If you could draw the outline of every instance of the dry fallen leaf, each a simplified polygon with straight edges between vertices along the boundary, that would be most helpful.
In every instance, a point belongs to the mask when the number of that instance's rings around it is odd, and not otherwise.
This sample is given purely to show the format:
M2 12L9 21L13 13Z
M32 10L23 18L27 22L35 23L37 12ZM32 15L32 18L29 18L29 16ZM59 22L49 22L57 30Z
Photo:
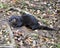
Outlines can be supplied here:
M13 3L16 3L16 0L12 0Z

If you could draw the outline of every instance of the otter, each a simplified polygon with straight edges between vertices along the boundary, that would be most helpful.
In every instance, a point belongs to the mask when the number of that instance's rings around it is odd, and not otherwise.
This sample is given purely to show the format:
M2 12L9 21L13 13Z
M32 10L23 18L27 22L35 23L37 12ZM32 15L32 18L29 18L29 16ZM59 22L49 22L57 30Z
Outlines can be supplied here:
M25 26L33 30L39 29L48 30L55 30L55 29L45 26L39 24L37 19L33 16L29 14L24 14L21 16L11 16L9 19L10 25L14 27L14 28L21 27L24 25Z

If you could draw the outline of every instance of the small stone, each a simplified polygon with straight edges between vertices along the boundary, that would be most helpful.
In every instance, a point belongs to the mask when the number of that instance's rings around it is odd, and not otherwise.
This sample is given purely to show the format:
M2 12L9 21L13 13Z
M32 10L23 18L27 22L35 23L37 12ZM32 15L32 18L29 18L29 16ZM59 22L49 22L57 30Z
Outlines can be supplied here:
M53 48L53 46L50 46L50 48Z
M26 4L30 4L29 1L25 1Z
M38 32L38 30L35 30L33 31Z
M2 25L3 30L4 29L8 27L6 25Z
M15 31L18 32L19 32L19 30Z
M40 1L38 0L33 0L36 1Z
M2 35L2 32L0 32L0 35Z
M5 35L4 37L6 38L8 36Z
M17 37L14 37L14 39L17 39Z
M50 25L51 28L53 28L53 25Z
M40 12L40 10L37 10L37 14L41 13Z
M41 48L48 48L44 45L42 45Z
M9 40L9 38L6 38L6 40Z
M48 4L49 7L51 4Z
M21 39L22 38L18 38L19 42Z
M47 4L47 2L43 2L43 4Z
M9 40L8 42L7 40L7 44L10 44Z
M49 8L52 9L51 5Z
M45 12L43 15L44 16L46 16Z
M23 45L23 41L21 39L20 43L21 47Z
M36 46L36 42L37 41L33 40L33 46Z

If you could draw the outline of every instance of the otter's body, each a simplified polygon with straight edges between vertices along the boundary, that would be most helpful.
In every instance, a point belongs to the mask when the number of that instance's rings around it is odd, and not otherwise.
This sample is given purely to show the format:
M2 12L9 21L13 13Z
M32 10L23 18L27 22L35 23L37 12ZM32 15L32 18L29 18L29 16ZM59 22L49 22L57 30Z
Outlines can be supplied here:
M35 29L39 28L38 20L33 16L29 14L23 14L22 17L24 25L34 30Z

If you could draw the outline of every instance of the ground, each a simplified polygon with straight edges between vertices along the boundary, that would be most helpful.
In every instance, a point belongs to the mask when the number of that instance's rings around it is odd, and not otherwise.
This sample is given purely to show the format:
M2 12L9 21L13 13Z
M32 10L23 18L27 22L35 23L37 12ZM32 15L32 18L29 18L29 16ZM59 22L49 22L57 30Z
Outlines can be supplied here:
M43 4L43 2L44 1L36 0L31 1L33 0L29 1L31 0L27 1L29 0L24 1L24 0L23 1L19 0L11 0L13 1L8 1L2 2L6 4L5 5L4 7L3 4L1 3L0 3L1 5L2 4L2 6L0 5L1 8L0 11L0 21L5 20L7 19L8 21L9 17L11 17L13 15L20 15L20 13L18 12L12 11L8 11L7 12L8 8L12 7L22 9L20 10L24 10L30 13L36 17L39 21L40 24L45 25L49 27L51 27L56 29L60 28L60 13L58 13L55 11L59 9L59 6L56 5L59 3L56 4L57 1L54 2L54 0L53 1L49 1L47 0L45 3L45 0ZM59 31L55 31L43 30L33 30L29 29L24 26L23 27L17 28L15 28L11 27L12 31L13 32L16 45L17 48L21 48L19 47L24 48L58 48L60 44L60 29ZM7 4L8 2L8 6Z

